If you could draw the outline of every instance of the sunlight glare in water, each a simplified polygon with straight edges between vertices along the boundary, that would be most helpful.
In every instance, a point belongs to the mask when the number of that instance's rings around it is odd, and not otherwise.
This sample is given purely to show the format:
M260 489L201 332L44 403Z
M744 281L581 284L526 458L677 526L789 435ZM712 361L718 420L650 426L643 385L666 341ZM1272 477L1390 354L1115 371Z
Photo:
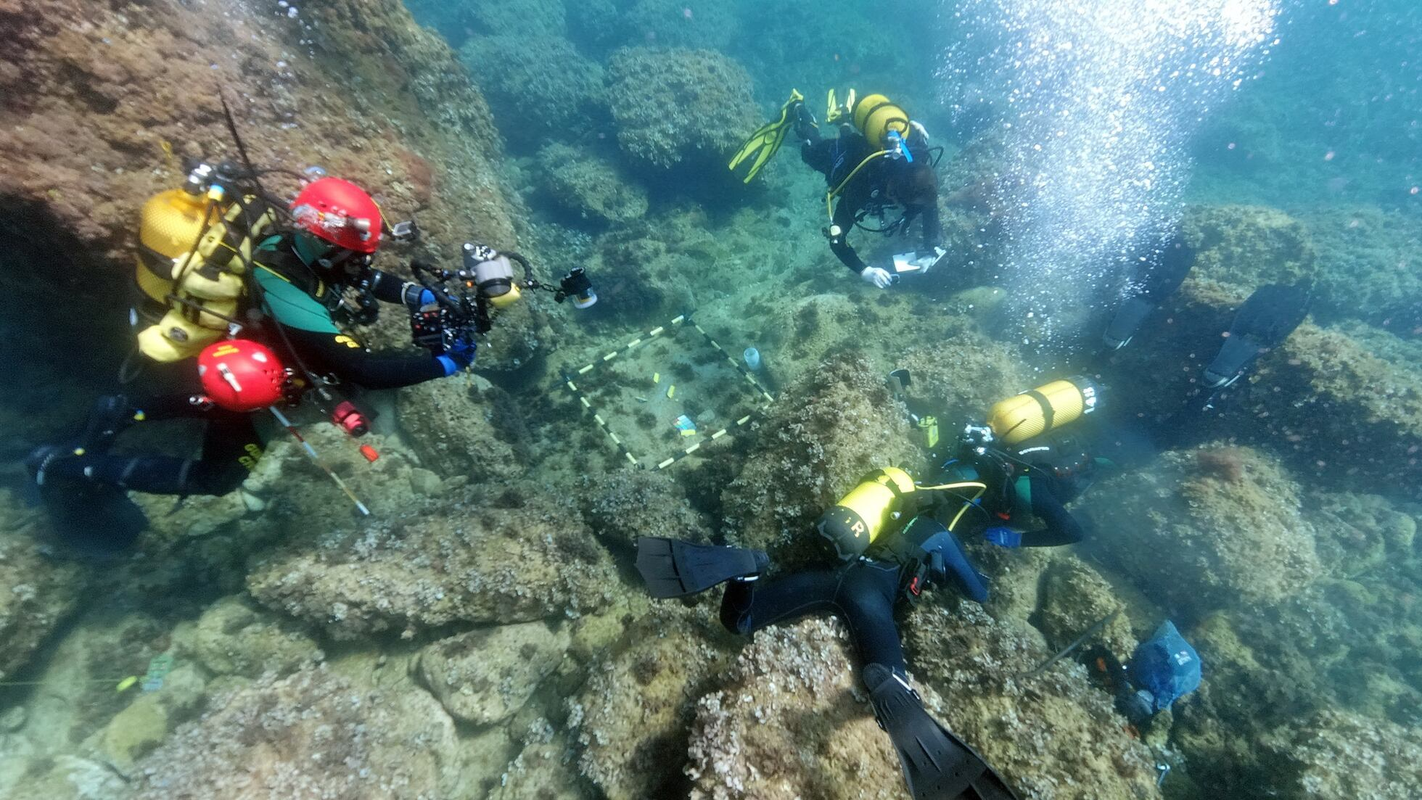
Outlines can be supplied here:
M996 210L1006 239L1003 276L1017 302L1023 338L1036 346L1067 343L1084 318L1062 318L1063 312L1082 313L1119 272L1125 258L1156 245L1178 219L1189 166L1187 143L1209 113L1251 76L1273 43L1278 0L961 0L951 9L960 31L940 73L946 100L955 107L990 107L1006 166L996 177Z

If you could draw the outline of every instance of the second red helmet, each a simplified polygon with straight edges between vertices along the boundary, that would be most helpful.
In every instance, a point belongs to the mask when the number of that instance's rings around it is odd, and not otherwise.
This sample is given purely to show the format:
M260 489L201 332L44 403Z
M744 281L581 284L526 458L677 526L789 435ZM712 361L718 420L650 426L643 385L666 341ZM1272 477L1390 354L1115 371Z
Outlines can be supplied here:
M337 178L323 177L305 186L294 199L291 207L296 227L332 244L358 253L371 254L378 249L382 227L382 217L378 206L368 193L351 182Z

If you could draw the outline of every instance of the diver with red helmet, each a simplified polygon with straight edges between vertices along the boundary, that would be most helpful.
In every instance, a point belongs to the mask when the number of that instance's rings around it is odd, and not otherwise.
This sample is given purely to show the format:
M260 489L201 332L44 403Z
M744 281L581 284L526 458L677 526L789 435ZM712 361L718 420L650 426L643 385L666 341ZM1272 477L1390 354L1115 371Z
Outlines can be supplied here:
M179 495L222 495L238 489L266 449L256 412L280 398L296 402L302 390L346 383L360 389L398 388L454 374L473 363L477 346L469 334L454 335L430 353L372 354L347 329L350 324L373 322L380 301L401 304L414 311L435 301L431 290L372 268L385 226L380 210L368 193L346 180L321 176L304 186L289 205L290 225L257 241L250 219L264 212L258 192L236 201L243 189L230 185L214 196L208 169L193 196L221 197L249 220L233 250L251 254L240 263L242 287L238 301L224 314L189 298L178 309L194 320L205 314L233 323L215 339L241 330L243 347L226 347L220 360L205 364L218 345L209 345L200 358L200 368L216 370L200 378L181 348L152 374L154 383L176 383L174 390L145 397L109 395L97 401L81 434L66 443L37 447L25 462L60 533L84 546L120 550L147 525L125 491ZM117 436L135 422L196 418L206 423L200 456L110 452ZM201 330L190 326L170 333L178 348Z

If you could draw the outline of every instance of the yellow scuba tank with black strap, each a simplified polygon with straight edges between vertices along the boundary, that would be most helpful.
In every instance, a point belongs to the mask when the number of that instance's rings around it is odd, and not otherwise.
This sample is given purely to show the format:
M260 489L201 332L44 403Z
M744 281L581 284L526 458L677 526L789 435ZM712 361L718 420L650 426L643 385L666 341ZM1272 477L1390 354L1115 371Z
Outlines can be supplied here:
M1052 382L996 403L989 411L986 422L997 440L1008 445L1014 445L1048 432L1056 430L1094 412L1100 402L1100 389L1086 377L1077 376Z
M187 186L158 193L145 203L140 214L136 283L142 295L142 309L136 309L135 325L141 320L150 323L137 333L139 352L157 362L174 362L193 356L226 333L230 322L238 315L245 290L245 275L255 244L275 223L275 213L257 198L247 198L242 202L225 202L222 188L195 186L191 179Z
M877 159L899 153L899 145L889 147L891 133L897 136L897 142L907 141L911 127L911 121L906 112L882 94L872 94L856 100L852 89L844 107L837 106L834 91L830 92L828 103L831 110L828 116L835 120L846 115L852 116L854 126L868 142L881 148L862 159L841 181L826 193L826 209L832 225L834 217L834 201L862 170Z
M872 472L837 503L823 514L816 525L818 532L833 544L840 558L846 560L861 556L869 546L902 511L902 499L916 489L911 475L901 469L890 467Z

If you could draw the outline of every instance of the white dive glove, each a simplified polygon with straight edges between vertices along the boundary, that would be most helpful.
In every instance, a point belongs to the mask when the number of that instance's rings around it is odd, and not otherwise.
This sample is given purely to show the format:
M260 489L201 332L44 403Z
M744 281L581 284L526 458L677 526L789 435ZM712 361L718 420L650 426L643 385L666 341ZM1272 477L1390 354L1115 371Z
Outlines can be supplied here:
M885 289L889 287L893 281L891 274L884 269L877 267L869 266L860 272L860 277L866 282L880 289Z

